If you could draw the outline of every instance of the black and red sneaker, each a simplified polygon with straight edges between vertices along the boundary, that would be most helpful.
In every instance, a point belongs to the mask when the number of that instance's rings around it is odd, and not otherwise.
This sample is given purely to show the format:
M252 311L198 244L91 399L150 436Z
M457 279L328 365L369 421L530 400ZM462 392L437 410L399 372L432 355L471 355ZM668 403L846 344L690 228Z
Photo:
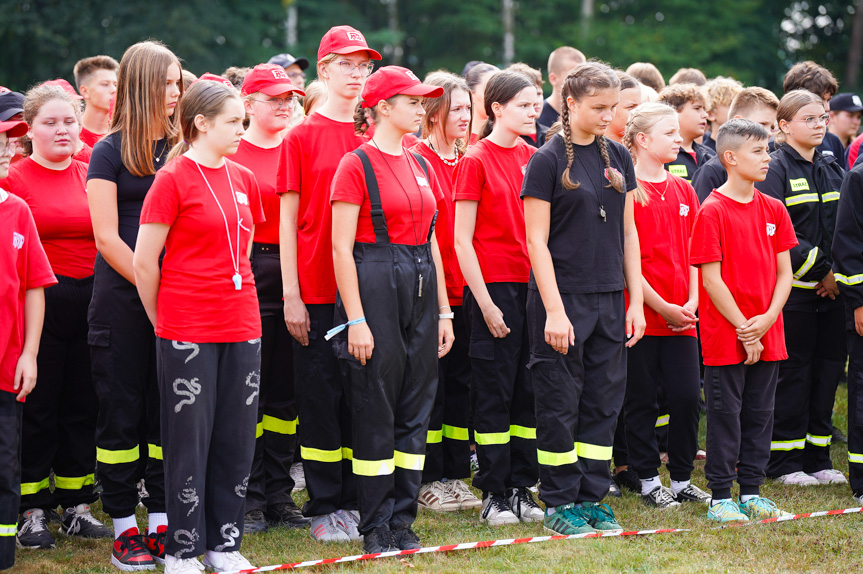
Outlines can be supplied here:
M147 548L154 561L160 564L165 564L165 541L167 529L166 525L157 526L157 531L148 533L148 534L144 540Z
M151 570L155 570L155 563L144 541L137 528L133 527L123 532L114 542L112 556L112 564L121 570L126 571Z

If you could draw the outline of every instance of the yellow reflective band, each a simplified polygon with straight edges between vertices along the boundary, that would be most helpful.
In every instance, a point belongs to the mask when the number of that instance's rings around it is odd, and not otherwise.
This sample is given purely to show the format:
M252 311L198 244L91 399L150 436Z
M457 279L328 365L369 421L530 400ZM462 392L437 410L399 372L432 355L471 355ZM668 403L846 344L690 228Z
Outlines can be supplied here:
M674 175L678 176L682 178L688 178L688 171L686 165L668 165L668 172Z
M810 193L808 194L802 194L791 196L786 197L785 200L786 206L791 206L798 205L803 203L812 202L819 202L819 197L817 193Z
M409 470L422 470L424 466L425 454L418 455L417 454L406 453L396 450L394 452L394 460L395 466L401 468Z
M805 448L805 439L798 439L800 440L780 441L771 441L771 451L787 451Z
M826 447L831 445L832 439L832 435L824 436L812 435L807 433L806 441L816 446Z
M667 415L662 415L657 418L655 426L656 428L669 425L670 419L670 415L666 414Z
M395 467L394 459L376 460L362 460L354 458L352 463L353 473L360 476L385 476L393 474Z
M296 434L298 419L296 419L290 421L281 419L264 414L262 422L264 431L287 435L291 435Z
M443 431L443 436L448 439L455 440L462 440L467 441L469 438L468 428L457 427L444 424L442 429Z
M849 452L848 457L849 463L854 463L863 464L863 454L853 453Z
M813 247L809 252L806 259L801 266L793 276L794 279L800 279L806 273L811 269L814 264L817 257L818 251L818 247Z
M96 458L99 463L110 464L118 464L134 462L139 459L140 447L136 446L126 450L110 450L99 448L96 449Z
M578 456L575 447L571 451L560 453L553 452L537 449L538 464L546 466L561 466L577 462Z
M828 192L829 193L822 194L822 202L824 203L832 201L836 201L840 199L840 194L838 191Z
M49 484L49 478L46 478L38 482L26 483L21 483L21 496L35 494L46 488L48 488Z
M612 457L612 446L601 446L577 442L575 444L578 457L596 460L610 460Z
M0 524L0 537L16 536L17 531L17 524Z
M443 438L443 429L439 430L427 430L427 444L434 444L441 443Z
M255 439L259 438L263 435L264 425L263 427L263 422L258 422L256 425L256 430Z
M517 437L522 439L531 440L536 440L536 428L525 427L517 425L511 425L510 430L510 435L513 437Z
M818 282L808 282L796 280L792 280L792 286L795 287L805 289L815 289Z
M508 444L510 440L510 432L488 433L482 433L475 431L474 433L476 444L485 446L490 445L497 445Z
M352 460L353 458L353 453L351 448L346 447L342 447L342 458L345 460Z
M789 184L792 191L806 191L810 190L807 178L799 178L797 179L789 179Z
M835 273L834 276L837 281L850 286L859 284L863 283L863 274L848 276L839 273Z
M78 477L64 477L55 475L54 480L55 488L70 490L78 490L87 485L94 485L94 474Z
M301 457L305 460L319 462L340 462L343 458L342 449L326 450L317 449L301 446Z
M148 444L148 453L149 457L158 460L163 460L162 447L157 445L152 444Z

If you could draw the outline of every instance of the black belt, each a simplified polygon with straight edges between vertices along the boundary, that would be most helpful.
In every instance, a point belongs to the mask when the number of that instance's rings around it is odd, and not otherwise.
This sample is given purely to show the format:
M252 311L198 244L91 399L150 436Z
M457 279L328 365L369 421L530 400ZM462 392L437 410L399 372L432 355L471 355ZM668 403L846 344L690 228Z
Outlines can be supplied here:
M280 252L280 248L279 244L253 243L252 249L252 253L256 254L260 254L265 253L278 255Z

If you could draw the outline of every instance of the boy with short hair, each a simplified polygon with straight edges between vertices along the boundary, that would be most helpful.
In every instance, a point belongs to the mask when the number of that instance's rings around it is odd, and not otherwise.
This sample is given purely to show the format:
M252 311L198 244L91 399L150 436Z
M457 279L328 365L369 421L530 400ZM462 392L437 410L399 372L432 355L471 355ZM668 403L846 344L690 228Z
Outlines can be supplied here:
M546 129L558 121L561 112L559 108L561 100L560 94L565 79L569 72L578 65L586 61L585 55L581 51L569 46L561 46L553 51L549 56L547 67L548 80L552 87L552 92L545 101L541 112L537 120L538 124L546 128Z
M668 85L691 83L698 86L702 86L706 85L708 81L704 73L700 70L696 68L680 68L669 80Z
M775 132L777 112L779 105L779 99L769 90L759 87L748 87L739 92L732 101L727 111L727 117L733 119L741 118L751 120L761 125L771 134ZM703 203L713 190L718 188L727 181L727 173L718 156L715 156L700 166L692 180L692 184L701 203Z
M783 515L773 502L758 495L770 454L774 398L780 361L787 358L781 312L791 289L792 276L789 249L798 243L785 205L755 190L754 183L765 179L769 162L767 130L751 120L733 119L718 129L717 151L728 173L728 181L708 197L697 214L691 237L690 264L700 268L700 325L705 369L704 382L707 416L707 458L705 473L712 496L707 518L720 522L755 521ZM740 486L739 505L731 500L731 487L735 478Z
M831 99L838 91L838 82L829 70L812 61L805 61L794 64L785 75L783 82L784 93L799 89L807 90L821 97L825 103L825 110L829 112ZM820 153L833 156L841 160L844 156L844 148L840 139L828 131L825 135L821 144L816 148Z
M81 141L92 148L110 129L110 118L112 102L116 94L119 65L117 61L109 56L100 55L82 59L76 63L73 71L78 91L86 103L86 107L83 115L80 136Z
M704 88L706 95L706 108L709 123L708 130L705 134L702 143L715 152L716 146L714 137L720 127L731 117L729 113L731 104L735 97L743 88L742 84L732 78L717 76L706 83Z
M683 141L676 161L664 165L665 169L669 172L691 182L696 170L716 154L709 148L694 141L704 135L707 125L708 114L706 110L706 103L704 94L699 86L690 83L669 85L659 93L659 101L675 108L678 113L679 127L679 132Z
M23 401L36 385L36 360L44 315L44 287L55 284L56 280L41 244L31 212L24 201L0 188L0 301L0 570L11 568L14 564L20 493L20 450ZM17 144L10 140L27 134L27 124L23 122L0 122L0 180L8 175L9 160Z

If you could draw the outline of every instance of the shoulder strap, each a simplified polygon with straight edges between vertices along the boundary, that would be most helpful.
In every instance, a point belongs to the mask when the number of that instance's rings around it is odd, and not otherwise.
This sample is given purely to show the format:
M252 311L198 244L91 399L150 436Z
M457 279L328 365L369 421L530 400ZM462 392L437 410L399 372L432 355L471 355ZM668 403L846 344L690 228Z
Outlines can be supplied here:
M383 211L378 183L368 155L361 149L356 149L352 153L356 154L360 159L363 165L365 180L370 201L370 212L376 239L376 243L385 244L390 244L385 216Z
M427 162L421 154L417 153L411 153L420 165L423 170L430 185L430 180ZM432 235L434 231L435 226L438 215L438 211L436 209L431 221L430 226L427 237L427 242L431 241Z

